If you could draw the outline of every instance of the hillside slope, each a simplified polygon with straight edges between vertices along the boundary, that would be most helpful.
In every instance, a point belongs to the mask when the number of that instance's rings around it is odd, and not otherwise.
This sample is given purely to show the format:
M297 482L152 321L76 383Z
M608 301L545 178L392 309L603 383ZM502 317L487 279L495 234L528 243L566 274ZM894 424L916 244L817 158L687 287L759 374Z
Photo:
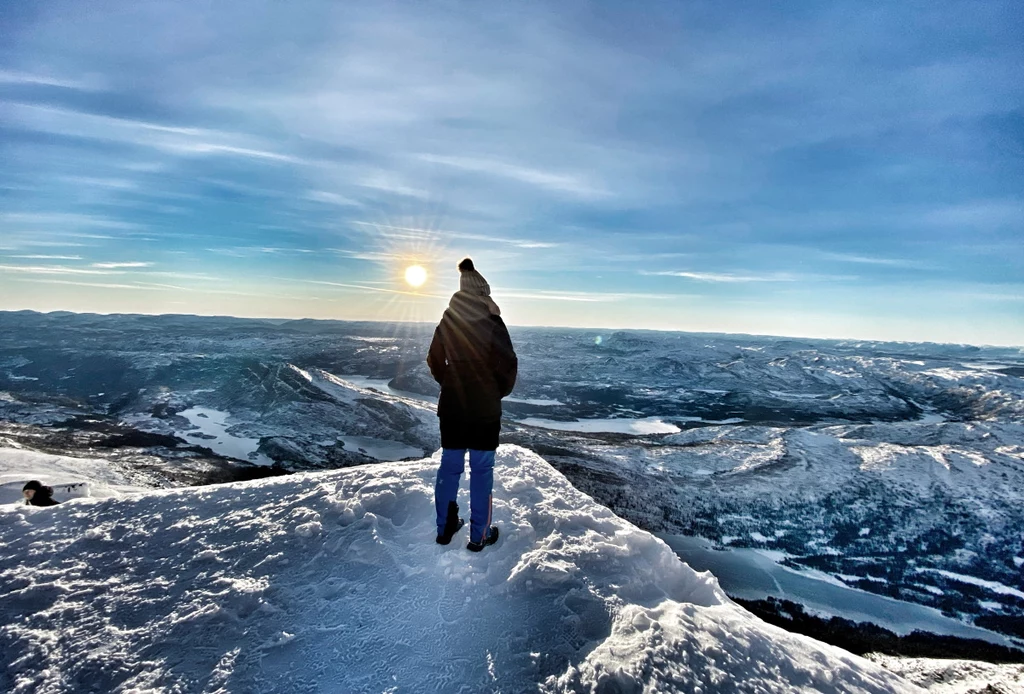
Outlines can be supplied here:
M499 450L493 516L504 532L498 544L478 555L465 551L466 529L446 548L434 544L432 489L436 460L381 464L210 487L156 491L102 499L78 498L51 509L4 505L0 514L0 690L15 692L123 691L276 692L768 691L907 692L920 690L865 659L765 624L728 600L711 574L691 571L662 541L622 520L584 494L534 453L510 445Z

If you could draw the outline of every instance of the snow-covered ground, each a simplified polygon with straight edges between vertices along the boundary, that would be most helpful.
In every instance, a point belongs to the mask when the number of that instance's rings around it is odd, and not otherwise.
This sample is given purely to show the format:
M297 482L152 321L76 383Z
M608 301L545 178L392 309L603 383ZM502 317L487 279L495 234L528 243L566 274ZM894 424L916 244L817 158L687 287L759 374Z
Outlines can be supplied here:
M1024 664L998 664L967 660L896 657L873 653L866 657L901 675L911 682L925 689L931 694L1018 694L1024 691Z
M847 692L910 692L918 689L868 660L766 624L728 600L711 574L691 571L662 541L620 519L579 491L539 457L518 447L502 447L497 458L494 515L503 532L498 544L477 555L464 550L465 530L447 548L435 545L432 491L437 459L383 464L210 487L152 492L120 498L72 500L52 509L5 505L0 510L0 689L14 693L95 691L264 692Z
M132 484L128 477L105 459L91 459L52 455L18 448L0 447L0 504L23 503L22 489L25 483L34 479L54 488L54 498L60 501L82 497L105 498L145 490Z

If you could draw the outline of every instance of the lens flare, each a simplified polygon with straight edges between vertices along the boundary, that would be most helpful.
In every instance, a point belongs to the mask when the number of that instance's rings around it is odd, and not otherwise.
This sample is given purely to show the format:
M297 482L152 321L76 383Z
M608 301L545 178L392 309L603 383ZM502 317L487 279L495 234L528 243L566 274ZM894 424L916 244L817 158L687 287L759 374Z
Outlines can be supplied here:
M421 265L414 265L407 268L405 272L405 279L408 284L414 287L418 287L424 284L427 278L427 272Z

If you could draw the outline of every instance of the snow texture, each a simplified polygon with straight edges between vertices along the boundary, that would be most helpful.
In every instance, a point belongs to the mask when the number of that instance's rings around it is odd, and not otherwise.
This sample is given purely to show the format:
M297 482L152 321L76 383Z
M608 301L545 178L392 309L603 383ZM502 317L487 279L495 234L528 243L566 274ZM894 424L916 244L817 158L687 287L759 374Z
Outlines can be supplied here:
M435 544L432 492L438 457L216 486L104 499L77 499L52 509L9 505L0 508L0 688L9 692L507 692L907 692L920 690L862 658L766 624L728 600L711 574L691 571L662 541L622 520L578 490L538 456L517 447L501 447L496 460L494 518L503 530L499 544L476 555L464 550L465 532L446 548Z
M871 660L902 676L933 694L1018 694L1024 690L1024 664L997 664L977 661L948 659L908 658L873 653L866 656Z
M1008 586L993 581L989 581L971 576L967 576L953 572L933 569L919 569L918 572L932 572L953 580L986 588L991 591L998 594L1014 596L1020 598L1024 598L1024 592Z

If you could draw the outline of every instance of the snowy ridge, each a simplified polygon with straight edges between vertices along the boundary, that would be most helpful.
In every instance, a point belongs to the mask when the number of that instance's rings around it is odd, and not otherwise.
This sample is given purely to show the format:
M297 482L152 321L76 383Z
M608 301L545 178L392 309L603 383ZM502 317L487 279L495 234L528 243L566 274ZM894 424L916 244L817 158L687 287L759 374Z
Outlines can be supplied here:
M78 499L51 509L6 505L0 511L0 689L13 692L120 691L269 692L776 691L910 692L920 690L864 659L766 624L729 601L710 574L693 572L660 540L620 519L575 488L543 460L525 449L509 446L498 451L493 518L504 530L498 545L476 556L464 551L465 529L448 548L434 545L432 490L436 459L382 464L211 487L161 491L110 499Z

